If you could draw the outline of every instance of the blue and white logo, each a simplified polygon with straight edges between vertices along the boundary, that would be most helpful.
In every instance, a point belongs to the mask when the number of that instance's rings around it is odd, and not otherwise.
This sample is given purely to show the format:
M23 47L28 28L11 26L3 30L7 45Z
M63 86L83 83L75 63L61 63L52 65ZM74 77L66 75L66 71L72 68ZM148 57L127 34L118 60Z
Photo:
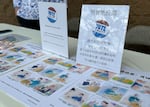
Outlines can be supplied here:
M103 20L100 20L96 21L96 27L94 31L93 32L94 36L101 38L103 38L108 35L109 31L109 26L108 22L107 22Z
M51 23L55 23L57 18L56 15L56 11L53 7L49 7L48 10L48 19Z

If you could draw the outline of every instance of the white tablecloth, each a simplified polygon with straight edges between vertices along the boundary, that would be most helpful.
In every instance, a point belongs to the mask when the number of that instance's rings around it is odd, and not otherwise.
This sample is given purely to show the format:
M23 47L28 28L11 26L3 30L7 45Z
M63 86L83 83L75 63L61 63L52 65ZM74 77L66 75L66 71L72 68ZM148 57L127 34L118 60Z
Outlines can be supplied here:
M149 67L150 61L150 55L145 54L141 53L128 50L124 50L122 61L122 65L124 65L141 71L150 72L150 65ZM0 36L11 34L18 34L32 38L32 39L27 41L32 42L34 42L40 44L41 44L40 31L31 29L29 29L21 27L8 24L1 23L0 26L0 30L10 29L14 31L13 32L2 34L0 34ZM5 93L1 91L0 92L0 107L26 107L23 104L17 101L13 98L12 98ZM70 57L72 57L76 55L77 43L77 39L69 37L69 51Z

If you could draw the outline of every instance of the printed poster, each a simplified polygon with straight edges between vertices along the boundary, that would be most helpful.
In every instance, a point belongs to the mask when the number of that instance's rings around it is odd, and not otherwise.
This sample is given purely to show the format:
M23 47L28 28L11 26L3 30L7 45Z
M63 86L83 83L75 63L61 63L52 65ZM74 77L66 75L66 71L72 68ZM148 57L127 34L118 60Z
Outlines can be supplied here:
M129 11L129 6L127 5L83 5L82 10L80 25L79 36L78 42L77 57L76 61L79 63L83 64L97 68L106 70L118 73L120 72L121 64L122 57L124 44L126 31L128 21Z
M41 32L42 46L43 50L47 52L51 52L68 58L68 40L67 23L67 11L66 3L62 3L44 2L39 2L39 8L40 26Z

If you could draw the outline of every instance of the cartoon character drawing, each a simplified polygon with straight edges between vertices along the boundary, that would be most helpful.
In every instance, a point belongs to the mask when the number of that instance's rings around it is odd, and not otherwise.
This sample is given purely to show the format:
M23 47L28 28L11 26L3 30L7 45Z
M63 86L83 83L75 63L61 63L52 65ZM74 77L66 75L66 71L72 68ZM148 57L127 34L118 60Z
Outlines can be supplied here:
M63 86L59 84L44 84L46 85L41 85L37 87L35 87L35 91L36 90L42 94L43 95L47 95L48 96L52 94L60 88Z
M83 103L87 100L88 96L87 92L86 94L85 92L73 87L74 88L72 88L63 95L64 100L63 98L63 100L67 101L68 103L74 106L77 106L78 107L82 105L82 103Z
M118 87L116 86L103 86L102 89L99 90L97 94L102 96L106 98L113 99L111 100L119 101L122 97L127 91L127 89Z
M142 101L140 99L139 95L137 93L133 93L135 94L129 95L125 98L123 99L123 103L129 106L130 107L142 107L141 103Z
M62 66L67 68L68 69L72 67L73 65L69 62L65 61L67 62L65 62L61 61L63 62L58 62L58 64Z
M137 79L131 87L133 89L145 94L149 94L150 96L150 82Z
M96 92L100 89L100 83L101 85L100 81L99 81L92 79L88 79L84 80L81 84L80 87L89 91Z
M0 61L0 65L2 66L3 65L7 65L8 63L8 62L1 60Z
M0 65L0 72L4 72L12 68L14 66L8 65Z
M49 58L43 61L49 64L55 64L59 61L63 59L52 57L50 58Z
M43 72L42 70L42 74L48 77L50 77L50 78L55 76L63 71L64 70L62 70L55 68L49 68L45 69Z
M41 78L34 79L36 78L31 78L22 80L21 83L32 88L34 88L38 86L44 84L52 82L51 81L45 78L39 77Z
M69 73L65 73L67 74L63 74L59 76L56 80L60 82L65 83L65 82L69 75Z
M133 80L129 79L124 77L114 76L112 79L119 82L129 85L132 85L133 84Z
M89 69L90 67L79 64L75 64L77 65L73 65L69 70L70 71L80 73L82 73Z
M100 79L104 80L108 80L115 74L108 71L103 70L105 71L102 70L98 70L96 71L93 73L92 72L92 76L93 76Z
M14 52L18 52L22 50L22 49L26 49L23 47L15 47L11 49L10 50Z
M3 51L0 51L0 57L2 57L6 55L7 53Z
M43 52L36 51L38 52L34 52L29 56L32 58L37 58L45 54L41 53Z
M5 59L9 60L7 61L12 61L18 58L21 58L22 56L23 55L15 54L13 55L12 55L5 56Z
M37 65L33 65L31 68L31 70L36 71L34 72L39 72L43 70L44 70L45 66L42 64L35 64Z
M28 72L22 69L23 70L20 70L12 74L11 77L12 79L18 81L28 78L28 77L32 74Z
M20 63L24 62L25 58L20 58L22 59L17 59L17 60L13 62L16 64L22 64Z

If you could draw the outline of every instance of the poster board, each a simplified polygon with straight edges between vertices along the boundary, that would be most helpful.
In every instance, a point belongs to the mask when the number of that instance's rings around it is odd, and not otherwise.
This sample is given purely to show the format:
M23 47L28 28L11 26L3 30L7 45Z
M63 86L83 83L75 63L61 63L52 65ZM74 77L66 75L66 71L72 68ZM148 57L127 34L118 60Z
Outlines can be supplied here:
M124 46L125 37L128 20L129 10L129 6L127 5L83 5L82 7L82 11L80 25L79 34L78 45L76 61L79 63L83 64L97 68L107 70L112 72L119 73L120 72L122 57Z

